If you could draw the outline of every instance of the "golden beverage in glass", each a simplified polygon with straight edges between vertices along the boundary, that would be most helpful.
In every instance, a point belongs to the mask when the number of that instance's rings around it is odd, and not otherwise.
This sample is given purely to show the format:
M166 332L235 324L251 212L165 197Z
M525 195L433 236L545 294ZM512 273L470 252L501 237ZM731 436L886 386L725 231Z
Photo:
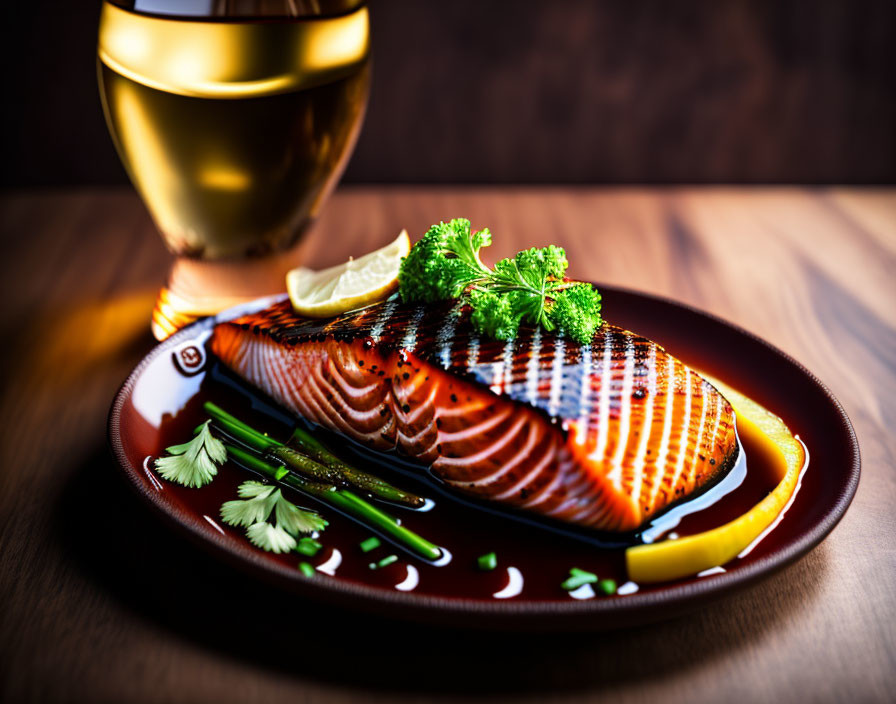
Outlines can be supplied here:
M283 290L285 272L296 264L295 246L342 172L360 129L369 89L369 35L367 7L361 2L338 0L304 3L300 0L107 0L102 9L98 47L98 75L105 116L119 155L170 250L177 256L167 286L161 290L153 316L153 332L160 340L196 318L258 296Z

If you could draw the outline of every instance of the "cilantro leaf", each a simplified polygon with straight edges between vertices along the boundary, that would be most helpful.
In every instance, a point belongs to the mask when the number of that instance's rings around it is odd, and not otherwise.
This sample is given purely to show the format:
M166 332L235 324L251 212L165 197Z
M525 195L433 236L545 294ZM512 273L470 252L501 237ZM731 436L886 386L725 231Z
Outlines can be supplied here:
M258 522L250 526L247 530L247 535L251 543L266 551L277 553L282 553L291 551L296 547L297 543L296 539L291 535L280 525L275 526L267 522Z
M155 459L154 465L159 474L166 480L189 487L200 487L210 483L217 473L217 466L223 463L227 456L224 444L212 435L209 427L210 421L206 421L196 436L189 442L168 447L169 456Z
M315 512L300 508L285 498L279 488L256 481L245 481L238 487L238 495L243 498L226 502L222 505L220 513L223 522L236 527L245 527L248 538L255 545L267 551L278 553L290 551L297 546L297 536L323 530L328 525L326 520ZM277 524L271 522L272 514Z
M282 526L286 531L294 535L306 534L322 530L328 525L327 521L317 513L301 509L287 500L281 494L275 506L275 513L278 526Z
M267 520L279 497L279 490L272 486L266 486L257 482L244 482L238 490L239 496L252 496L248 499L227 501L223 504L220 511L222 520L229 525L248 527L257 522ZM250 487L254 494L250 494L245 488L247 484L259 485L263 489L258 491L254 486Z

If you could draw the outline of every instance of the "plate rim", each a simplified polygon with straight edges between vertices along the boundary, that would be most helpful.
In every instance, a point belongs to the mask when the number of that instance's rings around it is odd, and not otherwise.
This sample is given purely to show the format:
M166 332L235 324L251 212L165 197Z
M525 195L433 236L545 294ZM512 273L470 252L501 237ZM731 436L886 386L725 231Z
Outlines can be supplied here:
M453 622L458 615L486 617L483 626L529 627L533 621L548 623L554 618L563 629L626 626L654 619L642 617L663 606L671 615L702 600L708 602L770 575L798 560L824 540L844 516L856 493L861 474L861 454L855 430L841 403L821 380L797 360L759 336L719 316L671 298L625 287L596 284L602 292L614 292L678 308L726 327L763 346L806 377L831 402L846 436L850 461L835 500L826 508L822 516L809 528L777 548L740 568L682 584L673 584L656 591L639 592L619 598L586 600L493 601L400 592L343 580L306 577L298 570L268 559L264 553L248 547L235 548L232 538L212 531L196 517L164 499L162 493L150 491L140 467L135 467L124 452L120 426L122 410L143 370L157 358L220 322L286 298L283 294L261 298L191 324L153 347L129 374L116 393L107 420L107 438L116 461L128 479L128 484L170 524L188 535L190 539L236 567L289 590L361 610L385 606L392 607L400 617L423 616Z

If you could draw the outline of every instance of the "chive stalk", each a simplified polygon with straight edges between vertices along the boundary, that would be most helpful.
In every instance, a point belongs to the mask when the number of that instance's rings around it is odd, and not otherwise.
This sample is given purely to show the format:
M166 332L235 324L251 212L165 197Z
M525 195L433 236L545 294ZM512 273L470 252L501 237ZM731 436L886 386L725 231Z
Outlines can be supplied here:
M371 570L385 567L394 563L398 561L398 557L394 554L390 554L377 562L371 562L368 566Z
M381 546L381 542L376 536L372 536L366 539L359 544L361 551L365 553L370 552Z
M268 436L263 434L211 402L205 402L203 406L205 410L219 426L226 430L232 435L252 448L262 452L282 443Z
M309 537L303 537L298 542L295 549L300 554L310 557L314 557L321 549L323 547L321 543Z
M348 490L309 480L282 467L277 467L242 448L225 443L228 456L248 468L299 491L309 495L333 506L359 521L378 530L384 535L416 554L428 560L437 560L441 555L440 549L434 544L398 523L394 518Z
M378 568L383 568L398 561L398 557L394 554L390 554L380 560L377 564Z

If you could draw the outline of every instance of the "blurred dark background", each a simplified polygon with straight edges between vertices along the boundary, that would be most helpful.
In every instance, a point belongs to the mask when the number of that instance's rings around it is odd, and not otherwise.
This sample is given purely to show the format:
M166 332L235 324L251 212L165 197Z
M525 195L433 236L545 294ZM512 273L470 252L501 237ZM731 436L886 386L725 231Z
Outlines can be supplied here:
M896 181L896 7L894 0L552 0L372 0L374 85L365 128L344 180L351 182L662 183L890 183ZM59 2L21 0L4 6L7 95L3 111L3 187L21 187L127 183L103 122L96 85L94 57L99 0Z

